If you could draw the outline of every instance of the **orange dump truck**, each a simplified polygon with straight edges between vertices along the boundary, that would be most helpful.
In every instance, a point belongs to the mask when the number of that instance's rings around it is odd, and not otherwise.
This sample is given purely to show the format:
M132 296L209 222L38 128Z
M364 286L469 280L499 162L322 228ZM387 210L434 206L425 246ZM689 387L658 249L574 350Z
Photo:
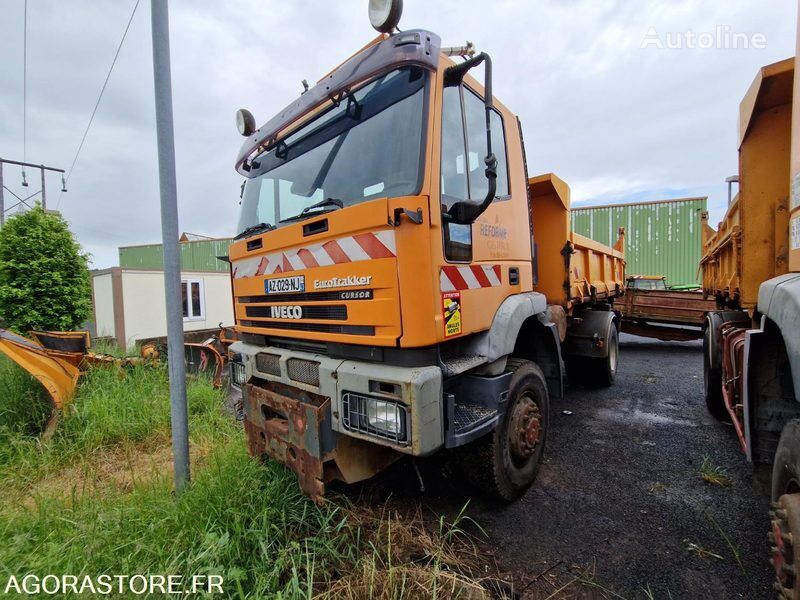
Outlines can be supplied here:
M761 68L740 105L739 140L739 191L716 230L709 227L704 216L702 271L704 294L716 300L717 310L707 313L704 334L705 395L708 409L716 418L732 422L746 457L756 465L771 466L772 526L769 534L777 580L775 586L781 598L800 598L800 564L792 546L800 532L800 103L795 102L800 86L795 57Z
M561 394L565 359L591 362L590 374L609 384L616 368L617 327L610 303L623 289L623 254L569 233L568 187L554 175L528 180L521 128L515 115L492 95L491 58L468 47L442 48L438 35L424 30L395 31L395 23L377 21L381 34L257 130L251 113L241 109L236 119L245 140L235 166L245 178L238 238L229 248L238 338L230 349L232 380L242 386L249 450L254 456L269 455L296 471L303 491L320 501L326 483L334 479L353 482L368 478L401 456L427 456L443 449L456 449L474 483L509 501L521 495L535 478L548 431L548 397ZM398 1L373 2L387 17L398 14ZM479 65L484 72L484 86L468 73Z

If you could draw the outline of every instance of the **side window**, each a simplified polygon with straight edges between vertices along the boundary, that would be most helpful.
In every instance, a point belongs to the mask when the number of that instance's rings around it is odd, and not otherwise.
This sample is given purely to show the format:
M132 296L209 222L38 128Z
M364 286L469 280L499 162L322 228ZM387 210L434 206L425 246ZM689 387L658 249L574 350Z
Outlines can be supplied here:
M460 87L445 87L443 93L441 163L440 193L443 212L450 208L455 202L469 199L465 140ZM448 261L470 261L472 256L472 233L470 225L461 225L443 220L443 229L445 256Z
M468 199L467 180L466 171L464 167L466 154L460 93L460 88L456 87L444 87L442 119L441 182L441 194L444 202L444 196L457 200Z
M485 168L484 159L487 154L485 105L482 99L474 93L464 88L464 104L466 117L467 135L467 144L469 151L469 169L470 199L480 201L484 199L488 191L488 182L485 176ZM495 110L491 112L492 150L497 159L497 184L495 197L502 198L509 196L508 175L505 140L502 117Z
M205 318L203 291L203 282L200 280L185 280L181 282L182 294L182 304L184 320L199 320Z

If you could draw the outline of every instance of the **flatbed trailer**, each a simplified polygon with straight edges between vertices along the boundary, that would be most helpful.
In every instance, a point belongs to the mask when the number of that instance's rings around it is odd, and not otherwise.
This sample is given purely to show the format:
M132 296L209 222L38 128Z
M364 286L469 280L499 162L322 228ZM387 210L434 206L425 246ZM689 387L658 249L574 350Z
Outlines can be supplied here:
M635 335L660 339L666 341L688 341L702 338L706 313L716 308L714 301L707 298L700 292L668 289L639 289L627 286L624 295L615 305L621 316L622 331Z

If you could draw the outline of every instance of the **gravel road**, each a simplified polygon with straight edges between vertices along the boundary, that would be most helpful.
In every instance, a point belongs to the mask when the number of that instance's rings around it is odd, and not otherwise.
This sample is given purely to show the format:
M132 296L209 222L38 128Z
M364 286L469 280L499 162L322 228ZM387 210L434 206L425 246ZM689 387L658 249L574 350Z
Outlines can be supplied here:
M479 497L472 498L468 512L488 533L488 551L522 598L734 598L771 599L772 570L768 560L768 499L754 483L750 466L745 462L732 429L707 415L702 397L702 353L700 343L667 343L622 335L618 381L609 389L569 388L564 399L552 401L550 431L544 463L536 483L520 501L504 506ZM420 503L433 514L455 514L472 494L458 484L442 482L437 470L423 464L427 493L418 492L410 465L393 470L379 485L399 502ZM700 469L706 456L708 464L725 470L730 479L727 486L706 483Z

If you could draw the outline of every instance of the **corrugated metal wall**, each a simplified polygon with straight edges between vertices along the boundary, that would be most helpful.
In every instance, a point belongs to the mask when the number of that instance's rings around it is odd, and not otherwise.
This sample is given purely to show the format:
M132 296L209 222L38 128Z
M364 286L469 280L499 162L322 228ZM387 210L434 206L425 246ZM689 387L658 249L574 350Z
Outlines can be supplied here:
M180 244L182 270L187 271L218 272L229 272L228 263L217 259L217 256L228 256L228 250L231 240L224 239L183 242ZM121 268L163 269L163 248L161 244L124 247L119 247L119 262Z
M616 241L618 227L624 227L626 232L626 275L664 275L668 285L690 284L699 282L697 275L701 252L701 233L700 212L706 210L708 198L689 198L669 201L576 208L572 209L572 226L574 231L606 245L612 245Z

